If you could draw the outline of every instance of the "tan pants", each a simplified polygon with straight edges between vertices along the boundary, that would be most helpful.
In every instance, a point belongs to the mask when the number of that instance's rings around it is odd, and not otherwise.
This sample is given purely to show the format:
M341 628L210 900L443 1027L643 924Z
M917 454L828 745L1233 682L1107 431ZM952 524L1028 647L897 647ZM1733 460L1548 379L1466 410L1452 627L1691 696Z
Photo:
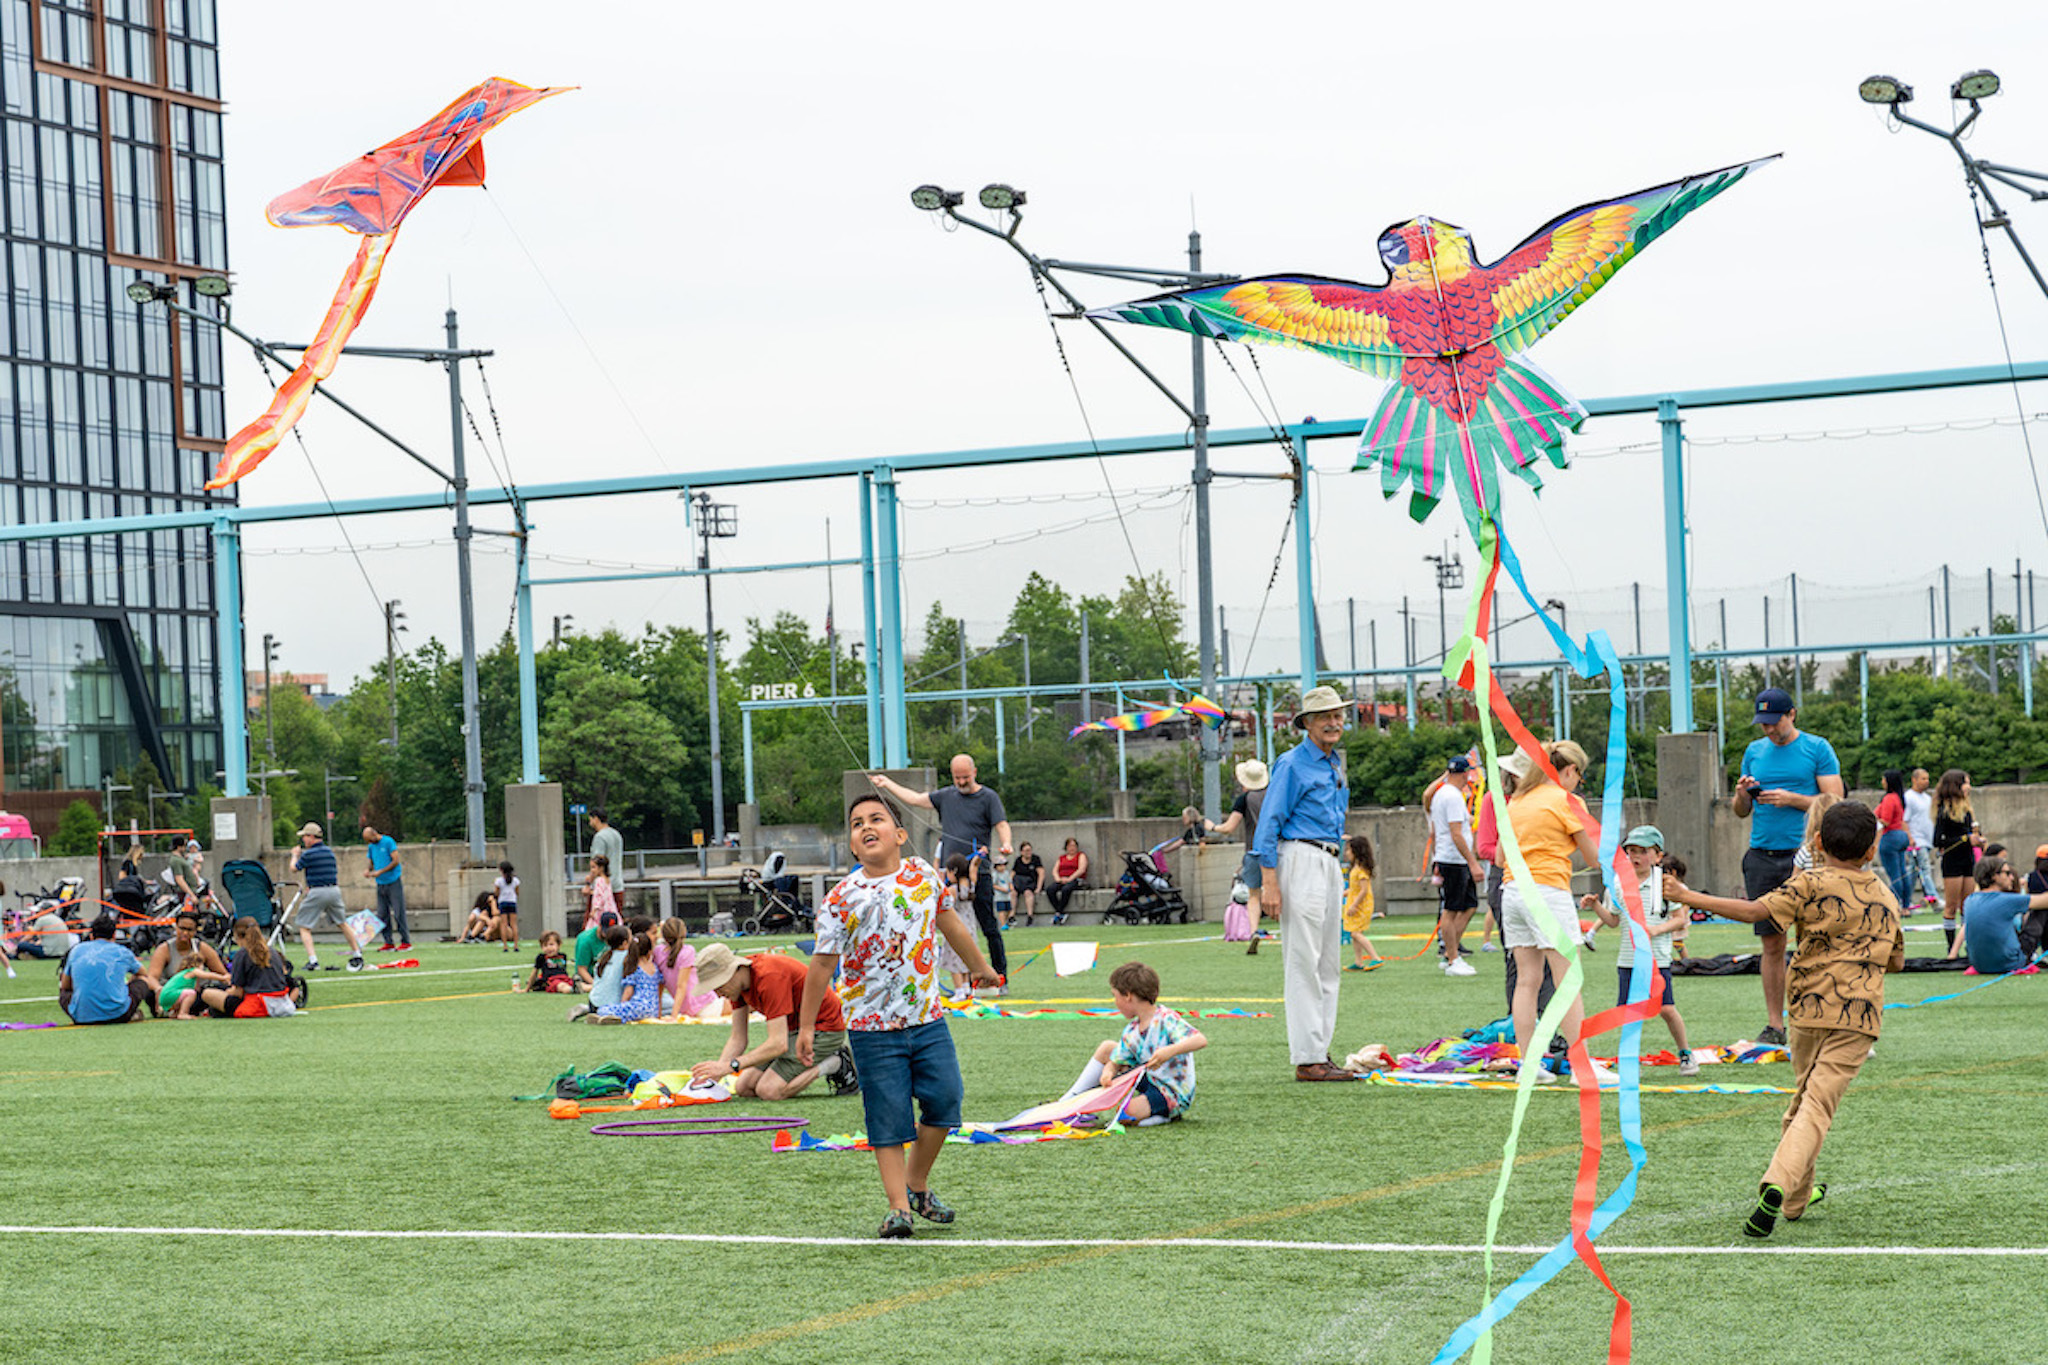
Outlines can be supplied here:
M1794 1220L1802 1215L1810 1199L1818 1155L1845 1090L1858 1073L1875 1040L1870 1035L1843 1029L1810 1028L1794 1025L1788 1031L1790 1053L1795 1072L1796 1088L1783 1120L1781 1138L1763 1180L1784 1189L1783 1215Z

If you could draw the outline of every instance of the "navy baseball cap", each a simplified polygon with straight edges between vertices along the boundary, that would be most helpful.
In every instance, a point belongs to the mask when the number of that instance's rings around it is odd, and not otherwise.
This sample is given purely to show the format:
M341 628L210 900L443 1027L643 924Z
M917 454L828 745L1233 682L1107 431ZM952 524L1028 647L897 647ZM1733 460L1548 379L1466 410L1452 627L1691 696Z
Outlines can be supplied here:
M1467 772L1471 766L1469 758L1462 754L1451 757L1447 762L1446 771L1453 773Z
M1766 688L1757 694L1755 701L1755 723L1767 725L1773 724L1795 710L1794 702L1791 696L1782 689Z

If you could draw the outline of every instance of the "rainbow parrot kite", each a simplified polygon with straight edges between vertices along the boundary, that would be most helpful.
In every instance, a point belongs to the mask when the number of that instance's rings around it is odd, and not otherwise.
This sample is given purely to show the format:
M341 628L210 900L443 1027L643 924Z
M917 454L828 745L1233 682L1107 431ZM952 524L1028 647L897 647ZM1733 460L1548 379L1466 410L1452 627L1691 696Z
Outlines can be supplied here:
M1500 261L1480 265L1469 233L1449 223L1423 216L1385 229L1377 245L1391 278L1381 286L1301 274L1268 276L1166 294L1089 312L1092 318L1162 326L1203 336L1313 350L1392 383L1360 442L1358 469L1381 465L1383 493L1391 499L1404 482L1411 485L1411 516L1423 521L1443 496L1448 461L1471 529L1498 512L1497 464L1540 489L1539 457L1565 468L1563 436L1581 425L1585 410L1536 367L1517 357L1594 294L1618 269L1687 214L1774 157L1690 177L1570 211L1543 226Z
M1490 1361L1491 1327L1572 1261L1580 1258L1616 1299L1608 1356L1610 1365L1625 1365L1631 1352L1631 1304L1610 1282L1593 1242L1630 1204L1646 1157L1640 1110L1640 1030L1661 999L1636 880L1618 848L1623 776L1626 770L1624 695L1617 653L1604 631L1576 645L1531 592L1501 527L1497 466L1540 489L1539 458L1565 468L1564 435L1579 428L1586 410L1519 355L1595 293L1618 269L1683 217L1772 158L1690 177L1568 212L1545 225L1500 261L1481 265L1467 232L1427 216L1388 228L1377 241L1390 280L1377 286L1313 276L1269 276L1165 294L1088 313L1091 318L1165 327L1207 338L1274 344L1319 352L1391 383L1365 428L1356 467L1380 466L1387 498L1409 484L1411 517L1424 521L1453 483L1485 566L1443 675L1487 700L1481 712L1485 786L1500 825L1501 853L1526 906L1541 903L1500 792L1497 716L1518 747L1554 779L1556 772L1490 672L1486 646L1493 591L1503 568L1577 673L1608 678L1609 724L1602 799L1607 822L1586 822L1600 847L1607 886L1638 948L1626 1004L1588 1016L1569 1052L1580 1098L1582 1144L1568 1233L1528 1271L1494 1294L1492 1253L1536 1070L1524 1066L1488 1218L1483 1305L1442 1346L1432 1365L1448 1365L1470 1351L1477 1365ZM1631 1167L1605 1199L1598 1198L1602 1138L1599 1097L1585 1040L1621 1028L1619 1120ZM1569 969L1522 1050L1539 1057L1585 983L1573 926L1559 925Z
M207 489L222 488L244 477L268 456L301 417L316 385L330 375L346 343L368 309L379 282L385 259L403 220L430 191L441 185L482 186L486 172L481 137L509 115L571 87L532 88L494 77L464 93L427 123L270 202L267 219L278 227L333 225L364 236L313 341L264 414L233 435Z
M1199 694L1191 695L1186 702L1116 715L1078 725L1070 731L1070 738L1091 731L1138 732L1172 720L1193 717L1214 728L1221 728L1226 717L1223 709Z

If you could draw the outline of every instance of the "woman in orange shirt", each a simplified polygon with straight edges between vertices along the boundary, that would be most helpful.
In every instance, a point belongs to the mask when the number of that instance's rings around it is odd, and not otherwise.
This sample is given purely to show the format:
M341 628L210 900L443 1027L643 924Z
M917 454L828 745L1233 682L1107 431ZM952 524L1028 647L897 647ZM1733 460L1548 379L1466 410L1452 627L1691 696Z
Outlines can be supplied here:
M1510 878L1503 892L1501 918L1503 944L1516 960L1517 978L1511 1010L1517 1043L1525 1046L1535 1031L1538 995L1547 962L1553 979L1562 983L1569 965L1558 945L1581 940L1571 884L1573 854L1578 852L1588 867L1599 867L1598 851L1588 832L1584 809L1575 796L1588 760L1584 750L1571 740L1551 744L1546 753L1558 776L1555 783L1540 766L1520 780L1508 805L1509 827L1536 886ZM1577 1041L1583 1017L1582 1002L1574 998L1560 1030L1569 1043ZM1553 1082L1557 1077L1538 1063L1537 1083ZM1612 1074L1595 1064L1595 1081L1609 1080Z

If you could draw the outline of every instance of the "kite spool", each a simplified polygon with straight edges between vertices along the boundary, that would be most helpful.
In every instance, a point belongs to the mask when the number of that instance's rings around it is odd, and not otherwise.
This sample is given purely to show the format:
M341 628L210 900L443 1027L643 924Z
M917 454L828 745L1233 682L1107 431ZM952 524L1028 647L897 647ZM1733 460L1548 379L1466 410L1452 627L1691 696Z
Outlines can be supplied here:
M663 1136L732 1135L807 1127L809 1119L798 1117L729 1116L673 1116L612 1122L592 1126L590 1133L599 1136Z

